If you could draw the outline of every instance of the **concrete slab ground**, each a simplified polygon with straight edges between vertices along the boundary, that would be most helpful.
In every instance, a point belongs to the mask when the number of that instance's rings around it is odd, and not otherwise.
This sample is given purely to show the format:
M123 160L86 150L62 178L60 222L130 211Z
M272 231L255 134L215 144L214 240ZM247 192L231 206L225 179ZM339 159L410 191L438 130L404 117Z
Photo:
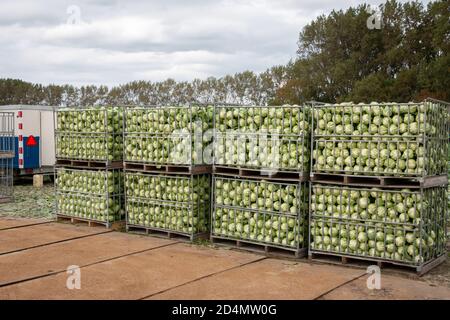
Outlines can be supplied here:
M44 224L22 227L19 229L9 229L0 231L0 255L3 254L26 249L38 246L81 237L86 236L109 232L105 227L91 227L77 226L58 223L51 223L49 224Z
M363 270L345 268L326 265L314 265L304 262L297 262L272 259L266 259L262 261L208 277L180 287L168 290L148 298L153 299L219 299L223 300L234 299L287 299L291 300L308 299L314 299L331 290L343 284L366 274Z
M175 241L157 238L152 238L145 236L137 236L131 237L125 233L110 232L89 237L52 244L40 247L30 250L20 251L4 255L0 255L0 264L1 268L0 277L0 286L37 277L43 276L57 272L61 272L66 271L67 267L72 265L76 265L81 267L130 254L159 247L177 243Z
M18 218L8 218L2 217L0 220L0 231L2 230L26 226L39 224L46 223L50 223L51 221L43 219L38 219Z
M434 282L427 278L414 279L382 270L381 290L369 290L366 285L367 275L364 270L333 265L312 263L307 260L284 260L268 258L251 253L176 242L172 240L107 231L103 228L51 223L0 230L0 300L7 299L391 299L450 299L450 287L441 282ZM65 271L68 265L79 265L81 269L81 290L68 290L66 284L69 276Z
M184 244L177 244L89 266L81 269L81 290L70 290L65 286L68 276L65 272L54 275L0 288L0 300L9 299L140 299L201 278L210 275L256 261L262 257L254 254L235 252L228 250L213 250L209 248Z
M366 300L418 300L441 299L450 300L450 287L431 285L425 282L387 275L381 274L381 286L380 290L371 290L367 288L366 277L355 280L323 296L322 299L330 300L341 299Z

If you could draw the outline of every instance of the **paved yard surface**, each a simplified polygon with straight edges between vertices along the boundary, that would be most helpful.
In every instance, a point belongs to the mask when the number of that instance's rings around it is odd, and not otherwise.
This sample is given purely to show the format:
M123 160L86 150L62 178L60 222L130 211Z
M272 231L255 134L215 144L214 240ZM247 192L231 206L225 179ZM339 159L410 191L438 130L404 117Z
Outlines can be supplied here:
M442 265L430 274L420 278L411 272L394 270L382 270L381 290L368 290L366 284L367 276L364 269L314 263L307 260L288 260L269 258L253 253L189 244L180 241L108 231L104 228L65 224L34 219L0 218L0 299L294 299L450 299L450 285L448 281L448 263ZM66 270L71 264L81 267L81 290L68 290L66 284L68 277Z

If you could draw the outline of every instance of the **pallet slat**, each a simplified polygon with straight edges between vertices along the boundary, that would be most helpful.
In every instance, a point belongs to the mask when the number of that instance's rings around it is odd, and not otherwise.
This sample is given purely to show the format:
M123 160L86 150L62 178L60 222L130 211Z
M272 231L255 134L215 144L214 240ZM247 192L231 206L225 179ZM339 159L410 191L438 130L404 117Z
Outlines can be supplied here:
M125 224L125 222L123 221L107 222L89 219L87 218L83 218L70 216L66 215L58 214L56 216L56 220L59 221L68 221L73 224L80 223L84 223L88 225L90 227L100 226L104 226L107 228L114 230L119 230L123 228Z
M114 169L119 169L123 167L123 162L121 161L107 161L85 160L77 160L61 159L57 159L55 163L56 167L69 167L73 168L94 169L107 169L105 168Z
M415 265L406 263L398 262L391 260L385 260L385 259L367 256L365 257L342 254L312 250L309 250L308 257L310 260L320 262L332 264L345 265L352 265L357 267L361 267L362 265L367 266L374 263L381 268L388 267L393 267L397 268L401 267L415 270L418 275L421 276L425 274L431 270L444 262L446 258L446 253L440 256L421 265Z
M234 239L213 235L211 235L210 239L213 244L220 246L224 246L247 251L259 253L268 256L283 257L294 258L298 258L305 257L307 253L307 248L293 248L278 246L274 244L262 243L251 241L239 239Z
M129 171L133 171L155 173L181 174L191 175L196 174L204 174L212 172L212 167L209 165L159 165L140 163L124 162L124 169Z
M208 233L194 234L189 234L173 230L156 228L146 226L138 225L126 224L126 232L139 233L149 235L157 236L170 239L176 238L177 239L184 239L188 241L194 241L198 239L207 239L209 234Z
M380 176L355 176L336 174L313 173L311 176L311 181L319 183L330 184L353 186L372 187L395 188L427 188L444 185L448 184L448 175L421 177L422 178L414 177L402 177Z
M300 181L300 182L309 180L309 173L301 173L293 171L273 171L258 169L247 168L226 166L221 166L213 165L213 173L218 175L234 177L239 178L248 178L265 179L287 181Z

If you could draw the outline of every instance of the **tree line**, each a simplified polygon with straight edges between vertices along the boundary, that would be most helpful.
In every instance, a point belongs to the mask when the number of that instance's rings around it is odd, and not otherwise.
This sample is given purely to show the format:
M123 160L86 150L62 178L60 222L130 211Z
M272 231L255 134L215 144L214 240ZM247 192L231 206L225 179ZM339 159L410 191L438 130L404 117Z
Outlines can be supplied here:
M449 21L450 1L435 1L424 5L418 1L402 3L390 0L379 6L380 28L367 28L367 22L374 14L370 6L365 4L319 16L303 28L299 34L297 58L286 65L272 67L261 73L247 71L218 78L212 77L179 82L169 79L160 82L136 81L113 87L91 85L78 87L71 85L47 85L35 84L16 79L0 79L0 105L11 104L30 104L64 106L107 105L148 105L202 103L265 104L301 103L311 100L330 102L352 101L357 102L384 101L415 101L430 97L446 100L450 100L450 26Z

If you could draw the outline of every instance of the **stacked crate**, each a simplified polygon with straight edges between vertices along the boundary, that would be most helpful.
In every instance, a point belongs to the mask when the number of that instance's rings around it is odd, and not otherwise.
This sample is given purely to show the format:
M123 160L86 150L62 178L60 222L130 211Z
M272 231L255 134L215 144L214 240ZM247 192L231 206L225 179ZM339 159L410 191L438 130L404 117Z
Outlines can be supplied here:
M204 151L211 142L206 137L213 124L213 108L209 106L182 106L177 107L130 107L125 110L124 139L125 196L127 231L143 231L147 233L169 236L180 236L191 240L208 235L210 221L211 157L204 156Z
M304 255L306 251L308 200L308 179L310 152L310 111L309 107L292 106L262 107L218 105L215 109L215 118L212 217L211 240L216 243L263 251L267 253L277 251L298 256Z
M55 175L56 205L56 214L58 219L74 222L85 221L91 224L101 224L107 227L119 227L124 218L124 187L122 166L123 142L123 107L99 107L79 108L61 108L56 111L55 137L56 159Z
M439 101L428 99L421 103L321 104L315 104L313 112L313 153L312 157L310 223L310 256L335 255L343 259L352 258L396 264L414 267L419 272L425 272L445 259L446 192L447 188L448 117L449 105Z
M0 203L8 202L12 200L13 194L13 161L15 154L14 119L14 112L0 112Z

